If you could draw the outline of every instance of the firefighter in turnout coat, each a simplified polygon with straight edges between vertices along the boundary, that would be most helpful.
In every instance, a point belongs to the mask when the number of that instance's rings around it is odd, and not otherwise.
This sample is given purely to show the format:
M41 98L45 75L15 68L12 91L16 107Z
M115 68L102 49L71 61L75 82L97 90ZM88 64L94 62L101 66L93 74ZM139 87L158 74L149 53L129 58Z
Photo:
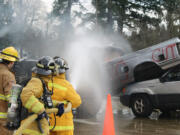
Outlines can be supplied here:
M36 121L35 121L31 124L25 129L22 131L23 135L48 135L49 133L49 129L48 116L45 111L45 108L46 104L41 100L43 95L44 89L43 85L42 80L44 81L46 85L53 82L54 76L53 77L55 66L54 59L48 56L44 56L46 57L39 58L41 59L37 62L36 67L33 68L33 73L32 78L23 89L21 95L21 99L23 106L27 109L29 113L33 113L38 114L38 117ZM64 105L57 108L59 109L59 110L57 114L59 116L61 116L64 111L63 109ZM38 121L40 121L41 129L42 127L43 132L40 130ZM20 123L23 124L24 120Z
M15 61L18 61L19 58L17 50L13 47L8 47L4 49L0 52L0 60L1 58L0 67L0 131L2 135L12 135L13 133L13 131L10 131L6 128L7 118L8 103L11 92L12 85L16 83L14 74L11 71L11 70L13 66Z
M71 102L72 106L72 108L77 108L81 103L81 99L79 95L74 89L72 85L67 81L65 77L65 73L68 68L68 66L65 60L59 57L55 57L54 59L56 64L58 65L59 73L57 76L55 76L54 82L51 84L49 84L49 87L54 87L54 92L52 96L53 101L59 101L64 102L65 105L65 107L68 102ZM68 113L64 113L61 117L54 117L52 113L51 115L50 124L50 129L52 129L52 132L51 130L50 135L73 135L74 126L73 121L73 116L72 111Z

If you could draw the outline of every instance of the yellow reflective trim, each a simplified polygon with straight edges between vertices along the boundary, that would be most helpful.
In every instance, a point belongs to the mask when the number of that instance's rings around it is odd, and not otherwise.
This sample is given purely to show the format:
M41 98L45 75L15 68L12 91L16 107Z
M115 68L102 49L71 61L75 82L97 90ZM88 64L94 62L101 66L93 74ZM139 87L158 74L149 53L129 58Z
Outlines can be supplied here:
M41 63L37 63L36 65L41 68L44 68L44 65L40 64ZM52 66L48 66L49 69L54 69L56 67Z
M11 96L12 95L8 95L7 94L6 99L8 102L9 100Z
M63 101L52 100L53 102L54 107L55 106L60 102L66 104L64 105L68 104L68 101L65 100Z
M54 108L55 107L56 107L58 103L58 101L54 100L52 100Z
M0 95L0 100L6 100L4 101L8 100L5 98L7 97L1 94Z
M0 94L0 100L9 101L10 95L5 96L5 95Z
M55 131L59 131L62 130L60 131L67 130L74 130L74 126L55 126L56 127L52 130ZM49 127L50 131L54 126L50 126Z
M44 65L37 63L36 65L39 67L44 68Z
M65 105L68 104L68 101L64 100L65 101L60 101L63 102Z
M22 134L35 135L45 135L40 133L40 132L34 130L26 129L22 131Z
M48 87L54 87L64 91L67 91L67 88L62 86L55 83L48 83Z
M32 111L35 113L39 113L44 107L44 105L42 103L38 102L32 107Z
M3 118L7 118L7 113L1 112L0 113L0 118L2 119Z
M49 66L49 69L55 69L55 67L53 66Z
M11 95L10 94L5 97L8 98L11 96Z
M30 109L35 102L38 102L38 99L35 98L35 96L31 96L26 103L25 106L27 109Z

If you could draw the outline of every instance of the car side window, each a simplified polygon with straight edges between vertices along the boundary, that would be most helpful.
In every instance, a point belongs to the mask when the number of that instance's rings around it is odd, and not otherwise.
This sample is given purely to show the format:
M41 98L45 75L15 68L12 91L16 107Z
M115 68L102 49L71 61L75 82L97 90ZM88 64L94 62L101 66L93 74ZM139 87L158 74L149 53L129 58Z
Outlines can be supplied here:
M168 73L165 80L168 82L169 81L180 81L180 70L175 70L175 71Z

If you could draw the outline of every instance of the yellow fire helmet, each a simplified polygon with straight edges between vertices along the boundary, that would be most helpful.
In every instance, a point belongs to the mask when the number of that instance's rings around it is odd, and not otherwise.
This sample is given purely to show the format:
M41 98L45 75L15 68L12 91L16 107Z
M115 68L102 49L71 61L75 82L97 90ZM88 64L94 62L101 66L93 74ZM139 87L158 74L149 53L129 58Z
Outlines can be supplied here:
M19 56L18 52L14 47L10 46L11 47L8 47L4 49L0 52L0 59L3 59L9 61L18 61L19 60Z

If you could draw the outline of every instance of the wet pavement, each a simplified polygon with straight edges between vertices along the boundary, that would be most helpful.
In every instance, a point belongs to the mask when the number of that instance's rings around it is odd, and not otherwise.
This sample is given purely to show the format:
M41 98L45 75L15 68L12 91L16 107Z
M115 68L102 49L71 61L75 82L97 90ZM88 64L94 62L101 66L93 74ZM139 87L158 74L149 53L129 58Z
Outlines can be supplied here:
M133 114L129 108L124 107L119 103L119 99L115 98L112 98L112 99L114 118L115 129L116 135L180 135L180 114L179 112L173 113L169 116L167 117L160 117L162 116L160 112L154 112L151 116L150 118L136 118ZM100 111L96 117L95 118L85 119L75 119L75 135L102 135L103 126L104 112Z

